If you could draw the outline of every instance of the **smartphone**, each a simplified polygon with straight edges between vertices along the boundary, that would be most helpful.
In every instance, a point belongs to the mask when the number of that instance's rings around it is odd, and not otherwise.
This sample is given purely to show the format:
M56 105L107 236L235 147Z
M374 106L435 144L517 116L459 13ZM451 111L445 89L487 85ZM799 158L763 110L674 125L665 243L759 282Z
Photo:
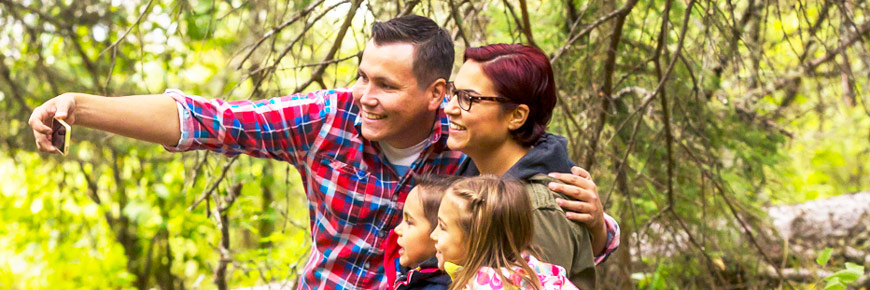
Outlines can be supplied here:
M67 123L62 120L57 119L53 119L52 130L52 138L51 140L54 147L58 149L58 150L61 155L65 155L68 151L69 147L71 127Z

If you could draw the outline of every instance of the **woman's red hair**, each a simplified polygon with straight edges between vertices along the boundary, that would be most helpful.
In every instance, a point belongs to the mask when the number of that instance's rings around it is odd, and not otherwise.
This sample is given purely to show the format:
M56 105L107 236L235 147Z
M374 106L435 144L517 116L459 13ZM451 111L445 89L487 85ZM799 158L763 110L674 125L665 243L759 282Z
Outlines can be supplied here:
M527 121L518 129L511 131L512 137L525 146L532 146L544 134L556 103L556 92L553 71L548 58L539 48L520 44L494 44L485 46L465 49L464 61L473 60L481 64L482 70L492 82L496 91L501 96L509 99L516 104L526 104L529 108L529 115Z

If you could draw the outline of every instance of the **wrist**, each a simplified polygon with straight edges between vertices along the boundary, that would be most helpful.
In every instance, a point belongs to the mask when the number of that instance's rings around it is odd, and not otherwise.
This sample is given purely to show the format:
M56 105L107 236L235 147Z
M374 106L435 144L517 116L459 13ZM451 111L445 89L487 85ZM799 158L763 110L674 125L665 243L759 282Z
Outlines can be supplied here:
M69 93L71 101L67 119L74 116L76 124L81 126L85 126L87 127L91 120L88 115L88 106L89 104L85 97L88 95L81 93Z
M607 220L603 216L599 219L597 221L593 228L593 230L599 239L595 239L594 243L593 243L595 255L600 255L606 250L609 232L608 234Z
M93 127L95 124L100 122L93 113L98 109L94 108L95 102L94 103L95 98L99 98L99 96L81 93L71 93L72 104L70 106L70 114L74 114L76 124L87 127Z

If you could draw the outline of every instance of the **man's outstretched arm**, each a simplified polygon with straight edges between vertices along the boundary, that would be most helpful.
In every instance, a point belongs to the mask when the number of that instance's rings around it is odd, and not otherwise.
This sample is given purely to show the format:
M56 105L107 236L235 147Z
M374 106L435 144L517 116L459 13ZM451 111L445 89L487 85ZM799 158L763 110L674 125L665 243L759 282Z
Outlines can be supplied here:
M175 100L166 95L141 95L118 97L107 97L78 93L65 93L54 98L35 108L28 122L33 129L38 150L45 152L58 152L51 142L51 126L52 118L63 119L68 123L100 130L128 137L169 146L176 146L181 135L179 125L178 113Z

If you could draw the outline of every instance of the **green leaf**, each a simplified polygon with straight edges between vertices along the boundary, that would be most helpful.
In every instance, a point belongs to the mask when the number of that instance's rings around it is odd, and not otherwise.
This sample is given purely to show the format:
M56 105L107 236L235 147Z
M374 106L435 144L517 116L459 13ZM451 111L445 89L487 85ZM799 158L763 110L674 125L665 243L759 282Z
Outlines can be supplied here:
M838 279L836 278L832 278L834 279L829 280L826 285L824 289L827 290L844 290L846 289L844 284Z
M816 260L817 264L821 266L825 266L830 259L832 254L833 249L831 248L827 248L821 252L819 255Z
M835 279L847 284L857 281L863 273L863 267L861 267L860 271L854 267L850 268L852 269L848 268L837 272L824 279L831 281Z
M847 270L852 270L858 272L862 275L863 275L864 271L864 267L855 263L847 262L845 265Z

